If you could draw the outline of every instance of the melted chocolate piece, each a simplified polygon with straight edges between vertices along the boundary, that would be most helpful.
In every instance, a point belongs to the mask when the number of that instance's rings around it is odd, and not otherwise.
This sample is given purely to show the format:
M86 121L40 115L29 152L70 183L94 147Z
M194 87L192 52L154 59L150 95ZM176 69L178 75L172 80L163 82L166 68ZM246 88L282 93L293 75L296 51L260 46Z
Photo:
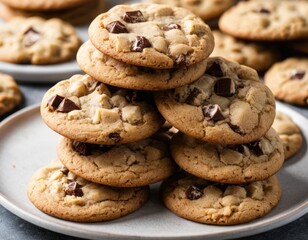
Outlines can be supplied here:
M306 73L306 71L304 70L294 70L290 72L290 78L293 80L299 80L303 79Z
M47 105L49 107L53 109L57 109L61 102L63 101L64 97L63 97L59 95L55 95L49 99Z
M186 68L187 66L187 57L184 55L182 54L178 56L174 61L174 67L177 68Z
M162 30L167 31L174 29L181 29L181 26L175 23L170 23L166 25L162 28L164 29Z
M237 133L241 135L245 135L245 134L241 129L239 126L231 124L232 123L228 123L229 127L236 133Z
M144 48L151 48L152 46L152 45L148 39L142 36L137 36L135 40L133 41L132 46L132 51L137 52L142 52Z
M210 104L202 107L202 109L205 120L213 120L214 122L222 120L226 119L225 118L222 113L220 109L219 105L215 104Z
M195 100L197 97L201 92L198 88L194 87L186 99L185 102L189 104L193 104Z
M82 186L75 181L72 180L67 186L65 190L65 194L68 195L74 196L81 197L84 195L82 190L81 188Z
M110 133L108 137L114 141L115 143L119 143L121 141L121 137L119 133Z
M72 101L66 98L64 98L60 104L57 109L58 112L66 113L70 112L74 110L80 110L80 107L79 107Z
M32 46L33 45L41 38L41 34L32 27L30 27L24 34L25 37L23 41L23 46L28 47Z
M235 90L235 85L231 78L222 78L217 80L214 86L214 90L215 94L221 96L226 97L230 97L234 95L236 91Z
M196 200L202 197L203 195L203 193L202 189L201 189L197 186L192 185L188 187L185 192L186 196L189 200Z
M62 166L60 170L64 175L67 175L69 172L69 170L64 166Z
M76 141L74 140L72 144L73 149L81 155L86 156L92 155L91 154L91 148L90 144Z
M259 13L268 14L272 13L271 12L271 11L263 7L262 7L256 11Z
M144 22L146 21L141 11L139 10L135 11L130 11L125 13L122 18L125 22L130 23L135 23Z
M259 156L263 155L263 152L260 146L260 142L258 141L254 141L256 142L252 142L246 145L248 146L248 147L253 153L254 154L257 156Z
M207 69L205 73L212 76L217 77L222 77L224 76L224 72L222 70L219 62L213 62L211 66Z
M124 33L128 33L128 31L125 26L124 24L123 24L119 21L115 21L110 23L109 23L106 28L110 33L116 33L114 34Z

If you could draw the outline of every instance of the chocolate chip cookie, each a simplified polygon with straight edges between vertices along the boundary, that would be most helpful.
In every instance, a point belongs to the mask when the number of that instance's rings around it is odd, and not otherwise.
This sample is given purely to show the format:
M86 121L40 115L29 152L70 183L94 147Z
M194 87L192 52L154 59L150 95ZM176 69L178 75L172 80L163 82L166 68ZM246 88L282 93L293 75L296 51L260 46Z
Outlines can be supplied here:
M267 71L264 77L265 83L271 90L276 98L276 99L284 101L293 104L304 106L308 106L308 58L288 58L281 62L276 63Z
M212 56L221 56L225 58L230 60L235 61L243 65L246 65L256 70L261 72L266 70L274 63L279 60L279 55L278 51L274 47L264 43L254 42L242 40L233 37L217 30L214 30L213 33L215 41L215 47L211 55Z
M106 185L117 187L136 187L145 186L162 180L174 173L176 167L172 159L169 157L167 144L152 137L133 143L113 146L89 144L75 141L65 138L61 138L58 144L57 150L58 156L62 163L72 172L90 181Z
M133 4L131 5L118 5L107 12L100 15L92 22L89 28L89 36L91 41L96 48L107 55L129 64L153 68L166 69L177 67L186 67L200 62L208 57L214 48L214 39L210 29L201 19L186 9L156 4Z
M206 60L186 68L170 69L156 69L136 66L121 62L102 53L93 46L90 41L88 41L82 45L77 54L77 61L83 71L100 81L106 84L129 89L144 90L161 90L175 88L193 82L201 76L205 70L206 66Z
M264 180L275 174L282 167L284 160L283 144L274 129L270 129L265 135L258 140L250 143L238 145L221 145L213 144L195 139L179 132L171 140L170 148L172 156L178 165L187 172L204 179L224 183L235 184L239 184L256 181Z
M285 157L286 160L297 153L301 148L303 144L303 137L301 133L301 131L297 124L293 121L291 117L283 113L277 112L276 115L274 122L272 126L277 132L282 141L284 149L284 153Z
M303 39L308 38L308 2L304 0L300 1L277 0L267 1L252 0L250 1L243 1L230 9L223 14L219 21L219 26L222 31L230 35L244 39L257 40L277 41L280 40Z
M207 69L203 76L191 84L172 90L163 91L155 93L155 101L159 110L166 120L176 128L190 136L213 143L222 144L241 144L256 141L268 131L275 117L275 100L273 95L269 89L260 81L256 71L248 67L232 62L220 57L208 58Z
M0 116L1 116L10 111L19 104L21 103L22 99L22 94L19 88L19 87L15 81L10 75L2 74L0 72Z
M61 81L46 92L41 104L41 114L44 121L51 129L68 138L83 142L87 142L97 144L105 144L110 145L137 141L145 138L156 132L164 122L162 118L156 109L150 95L146 92L131 91L124 89L111 89L87 75L73 75L70 79Z
M78 49L81 44L81 40L76 33L74 27L67 23L66 23L59 19L53 19L47 20L37 17L33 17L31 18L15 18L5 24L0 26L0 61L8 62L12 63L33 64L37 65L58 63L68 61L75 58Z
M234 225L249 222L263 216L272 210L276 206L280 199L281 195L281 188L278 179L274 176L266 180L254 182L242 185L231 185L212 182L189 175L185 177L184 173L182 176L176 176L166 181L162 186L162 198L164 203L167 208L179 216L186 219L201 223L217 225Z
M119 218L135 211L144 205L149 197L149 191L148 187L132 188L114 188L90 182L82 178L75 175L62 165L55 162L48 166L44 167L36 172L32 177L28 186L28 196L32 203L40 210L49 215L66 220L77 222L95 222L112 220Z

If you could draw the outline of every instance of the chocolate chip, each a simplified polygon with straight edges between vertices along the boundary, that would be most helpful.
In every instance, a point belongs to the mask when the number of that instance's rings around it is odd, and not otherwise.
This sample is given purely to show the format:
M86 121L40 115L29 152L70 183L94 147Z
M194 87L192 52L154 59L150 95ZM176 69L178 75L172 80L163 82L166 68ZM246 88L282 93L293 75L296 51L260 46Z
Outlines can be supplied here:
M84 195L82 190L81 188L82 186L75 181L71 181L67 186L65 190L65 194L68 195L74 196L81 197Z
M31 27L26 31L25 31L24 35L25 37L23 41L23 46L28 47L32 46L33 45L39 40L41 36L39 32L37 31L32 27Z
M80 107L79 107L72 101L67 98L64 98L60 104L57 109L58 112L66 113L70 112L74 110L80 110Z
M139 10L135 11L130 11L125 13L122 18L125 22L130 23L146 22L145 21L145 19L141 11Z
M303 79L306 73L306 71L304 70L292 70L290 73L290 78L293 80L299 80Z
M215 104L210 104L202 107L202 109L205 120L213 120L214 122L222 120L226 119L225 118L222 113L220 109L219 105Z
M90 148L90 144L77 141L74 140L72 144L73 149L78 153L81 155L85 156L89 156L91 153Z
M181 26L175 23L170 23L166 25L162 28L164 29L162 30L167 31L174 29L181 29Z
M195 100L201 92L198 88L194 87L186 99L185 102L189 104L193 104Z
M235 90L235 85L231 78L222 78L217 80L214 86L214 91L216 94L217 95L225 97L230 97L234 95L236 91Z
M229 127L236 133L240 134L241 135L245 135L245 134L239 126L231 124L232 123L228 123Z
M187 66L187 57L184 55L182 54L178 56L174 61L174 68L186 68Z
M132 51L137 52L142 52L144 48L151 48L152 46L152 45L148 39L142 36L137 36L135 40L133 41L132 46Z
M253 153L254 155L259 156L263 155L263 152L261 146L260 148L260 143L259 141L255 141L255 142L248 143L247 146Z
M114 34L124 33L128 33L128 31L125 26L124 24L123 24L119 21L115 21L110 23L109 23L106 28L110 33L116 33Z
M190 186L189 186L185 192L186 196L189 200L196 200L202 197L203 195L203 191L199 187L192 185Z
M69 172L69 170L64 166L62 166L60 170L64 175L67 175Z
M110 133L108 137L114 141L115 143L119 143L121 141L121 137L119 133Z
M272 13L271 12L271 11L263 7L262 7L256 11L259 13L268 14Z
M222 71L220 63L218 61L214 61L211 66L207 69L205 73L212 76L217 77L222 77L224 76L224 72Z
M57 109L61 102L63 101L64 97L63 97L59 95L55 95L49 99L47 105L50 109L54 110Z

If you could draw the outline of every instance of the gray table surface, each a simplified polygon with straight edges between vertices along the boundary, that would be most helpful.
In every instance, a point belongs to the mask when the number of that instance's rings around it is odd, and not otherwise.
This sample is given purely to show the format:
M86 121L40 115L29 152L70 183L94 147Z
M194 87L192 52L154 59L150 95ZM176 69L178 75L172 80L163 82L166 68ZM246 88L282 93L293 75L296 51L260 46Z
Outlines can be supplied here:
M0 205L0 240L78 240L79 238L72 237L53 232L39 227L27 222L8 211ZM280 240L288 239L297 240L308 240L308 213L299 219L291 223L276 229L256 235L239 239L246 240L265 240L263 239ZM51 85L20 84L25 98L23 103L20 108L22 108L40 102L45 91L51 87ZM300 112L308 118L308 109L298 108L300 107L289 106Z

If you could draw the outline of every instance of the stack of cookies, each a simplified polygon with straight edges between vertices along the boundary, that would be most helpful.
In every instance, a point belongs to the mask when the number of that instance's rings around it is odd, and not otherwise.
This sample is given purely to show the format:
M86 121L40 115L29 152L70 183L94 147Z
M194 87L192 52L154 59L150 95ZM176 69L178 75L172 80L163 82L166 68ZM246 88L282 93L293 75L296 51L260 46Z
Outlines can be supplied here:
M105 10L105 0L71 0L67 1L55 0L38 0L34 1L30 0L22 0L24 1L16 0L1 0L0 11L0 17L7 21L13 18L18 17L30 17L37 16L41 17L45 19L57 18L61 18L63 20L75 25L86 24L90 23L97 15Z

